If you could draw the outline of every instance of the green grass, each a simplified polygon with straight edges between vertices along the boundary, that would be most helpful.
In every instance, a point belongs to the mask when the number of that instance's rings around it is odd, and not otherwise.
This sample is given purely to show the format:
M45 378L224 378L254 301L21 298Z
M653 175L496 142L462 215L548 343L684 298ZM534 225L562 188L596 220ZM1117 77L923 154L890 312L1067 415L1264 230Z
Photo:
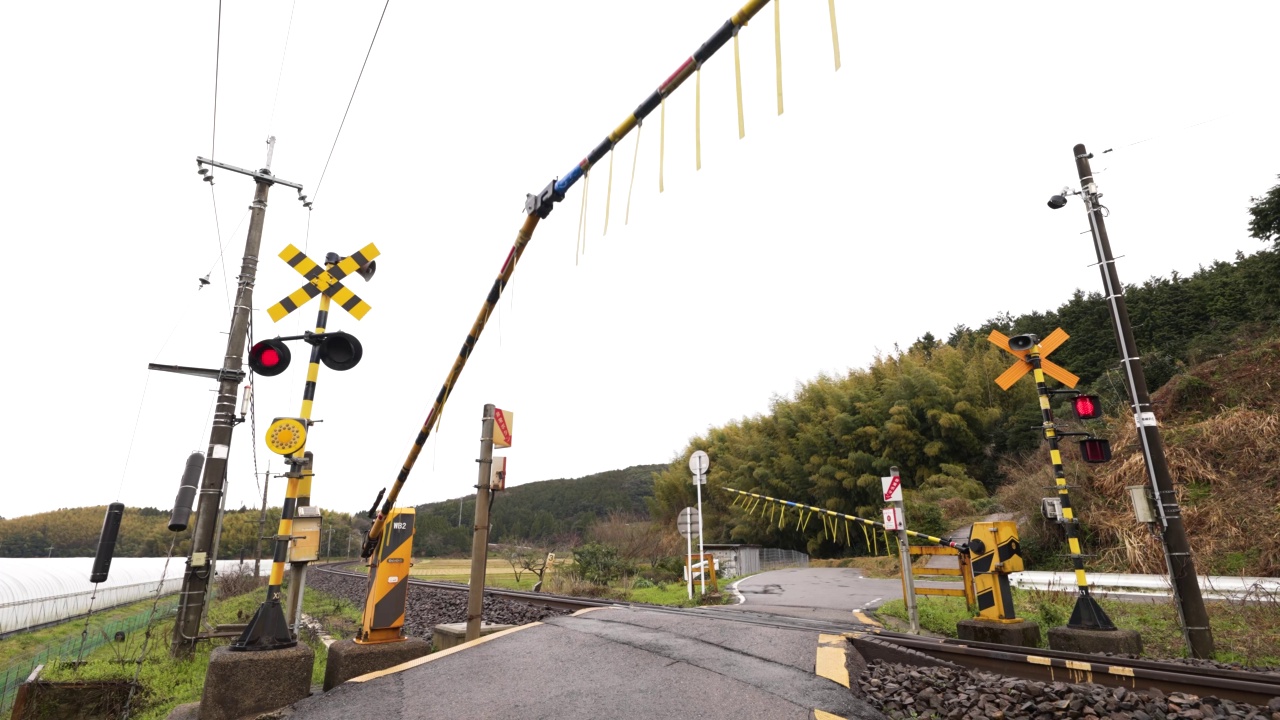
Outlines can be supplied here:
M144 690L135 698L130 717L140 720L162 720L177 705L200 700L210 653L214 646L227 644L226 640L201 643L194 657L188 660L176 661L169 657L169 640L173 626L172 619L154 625L139 678ZM67 664L48 667L41 677L53 681L108 679L132 679L145 634L138 631L124 642L105 645L87 656L88 663L78 669ZM348 637L359 627L361 609L350 603L310 588L304 594L303 612L319 619L329 632L337 637ZM265 591L259 589L225 600L215 600L208 612L208 624L246 622L263 600ZM322 684L328 655L323 644L304 633L303 638L315 652L311 683Z
M24 633L15 634L0 641L0 669L35 655L46 645L56 645L72 639L78 639L85 628L85 618L77 618L61 624ZM95 611L91 617L88 632L94 633L107 624L146 614L151 608L153 600L149 599L101 611ZM161 599L162 607L167 600Z
M1270 666L1280 665L1280 648L1275 647L1274 638L1280 635L1280 602L1271 601L1262 603L1212 602L1208 607L1216 648L1215 659L1226 662ZM1187 654L1173 602L1130 602L1100 598L1098 602L1118 628L1137 631L1142 636L1145 656L1153 657L1181 657ZM1077 597L1074 593L1014 589L1014 603L1020 618L1039 623L1042 629L1041 646L1046 646L1048 628L1066 624ZM922 630L955 638L957 621L972 617L961 597L919 597L917 603ZM904 601L893 600L880 607L876 614L907 620Z

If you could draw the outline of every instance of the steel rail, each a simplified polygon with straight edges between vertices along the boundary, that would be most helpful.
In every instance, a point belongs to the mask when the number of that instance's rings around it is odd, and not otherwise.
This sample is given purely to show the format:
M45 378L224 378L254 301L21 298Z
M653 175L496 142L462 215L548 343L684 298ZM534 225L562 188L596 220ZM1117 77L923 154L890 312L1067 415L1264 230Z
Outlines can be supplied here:
M1166 693L1177 692L1205 697L1209 696L1262 706L1280 695L1280 675L1207 667L1200 667L1161 661L1110 657L1035 648L1029 649L986 643L922 637L879 630L873 632L852 634L856 647L863 638L877 638L904 648L965 667L993 672L1003 675L1054 682L1090 683L1133 690L1156 688Z

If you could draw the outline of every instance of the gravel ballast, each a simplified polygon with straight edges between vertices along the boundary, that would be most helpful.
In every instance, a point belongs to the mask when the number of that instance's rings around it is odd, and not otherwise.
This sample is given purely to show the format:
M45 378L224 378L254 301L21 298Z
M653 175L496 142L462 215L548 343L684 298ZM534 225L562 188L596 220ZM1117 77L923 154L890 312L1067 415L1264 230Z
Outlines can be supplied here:
M912 718L934 718L950 720L1051 720L1061 718L1104 718L1108 720L1144 720L1232 718L1280 720L1280 697L1263 707L1180 693L1165 694L1158 690L1134 691L1091 684L1048 683L1007 677L985 672L938 667L916 667L873 660L859 677L856 692L891 719Z
M411 584L407 596L405 630L408 635L431 640L436 624L466 622L467 592L463 591L452 591ZM568 613L570 611L541 607L486 594L483 604L482 618L485 623L520 625ZM308 586L352 603L357 607L362 607L365 600L366 582L363 578L317 571L308 574L307 582Z

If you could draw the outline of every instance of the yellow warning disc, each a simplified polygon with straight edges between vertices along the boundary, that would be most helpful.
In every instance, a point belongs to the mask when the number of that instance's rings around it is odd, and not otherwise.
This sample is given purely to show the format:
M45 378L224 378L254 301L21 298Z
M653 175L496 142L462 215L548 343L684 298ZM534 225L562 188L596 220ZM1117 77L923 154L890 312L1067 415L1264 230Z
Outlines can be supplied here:
M291 455L302 449L306 440L306 428L304 422L295 418L276 418L266 431L265 441L269 450L282 455Z

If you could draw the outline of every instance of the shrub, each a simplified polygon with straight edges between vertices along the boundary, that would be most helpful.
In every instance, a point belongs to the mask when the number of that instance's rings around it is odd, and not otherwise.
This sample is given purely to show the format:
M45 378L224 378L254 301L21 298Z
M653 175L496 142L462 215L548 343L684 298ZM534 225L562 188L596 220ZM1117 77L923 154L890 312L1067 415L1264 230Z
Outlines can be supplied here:
M590 542L574 550L574 565L572 571L588 582L599 585L605 585L625 574L631 574L632 567L622 559L616 547Z

